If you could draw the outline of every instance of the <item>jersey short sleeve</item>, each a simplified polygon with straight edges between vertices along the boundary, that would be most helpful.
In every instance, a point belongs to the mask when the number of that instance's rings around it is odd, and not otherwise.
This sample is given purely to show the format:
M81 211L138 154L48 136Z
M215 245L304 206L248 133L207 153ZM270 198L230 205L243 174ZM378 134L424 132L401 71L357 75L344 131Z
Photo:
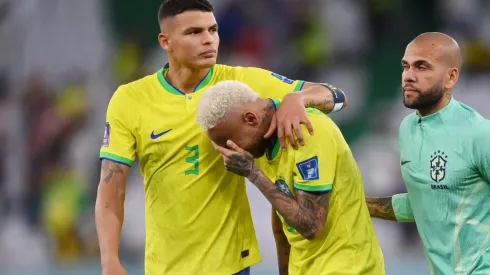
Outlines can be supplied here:
M409 195L408 193L401 193L403 194L398 194L393 196L392 199L392 204L393 210L395 214L396 220L399 222L414 222L415 220L410 200Z
M474 161L476 165L478 172L482 175L486 182L490 184L490 120L485 120L481 125L478 132L475 137L473 143L473 151Z
M126 94L126 90L121 85L117 90L112 97L109 103L107 111L105 128L102 146L100 152L100 159L106 159L120 163L128 166L132 165L135 159L136 151L135 147L136 143L134 135L132 134L134 118L127 110L131 110L131 101Z
M277 98L282 99L286 94L297 91L301 91L303 87L305 82L301 80L292 80L286 77L270 71L259 68L251 67L245 67L240 70L240 80L248 85L255 91L263 98Z
M305 126L302 125L305 142L305 146L300 146L298 150L294 151L293 182L295 189L310 192L327 192L332 190L335 176L337 155L337 145L332 135L324 134L327 131L316 131L312 137L308 132ZM327 126L319 125L314 123L314 127L329 127ZM288 150L294 150L291 146Z

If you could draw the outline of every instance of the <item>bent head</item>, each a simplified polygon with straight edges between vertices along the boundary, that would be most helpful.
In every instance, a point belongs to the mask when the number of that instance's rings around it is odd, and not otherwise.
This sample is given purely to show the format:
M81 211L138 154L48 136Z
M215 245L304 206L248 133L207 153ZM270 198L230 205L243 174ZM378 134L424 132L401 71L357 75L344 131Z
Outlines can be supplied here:
M402 62L403 71L402 76L403 102L407 108L422 110L430 110L435 108L440 104L444 97L450 97L452 90L457 82L462 63L460 49L456 41L449 36L441 33L424 33L415 38L407 47Z
M171 60L186 67L196 69L209 68L216 64L217 55L219 43L218 26L213 13L213 6L206 0L165 0L159 9L158 18L161 31L158 38L161 47L166 50Z
M267 100L259 98L258 94L245 84L237 81L222 81L205 92L199 104L197 114L197 120L200 125L207 133L210 139L218 145L227 148L226 142L229 140L233 141L236 145L252 154L255 158L259 158L265 154L267 143L264 136L270 125L272 118L270 108L274 108L272 103Z

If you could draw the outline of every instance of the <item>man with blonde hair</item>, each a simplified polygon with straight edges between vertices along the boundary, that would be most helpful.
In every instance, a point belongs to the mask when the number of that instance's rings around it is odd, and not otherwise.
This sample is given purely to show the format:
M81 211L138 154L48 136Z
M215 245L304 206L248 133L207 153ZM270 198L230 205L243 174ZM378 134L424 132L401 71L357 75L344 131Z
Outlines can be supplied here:
M280 103L278 100L262 98L246 84L236 81L223 81L208 89L202 98L197 110L197 121L215 144L215 148L222 154L227 169L250 180L271 203L273 208L272 221L277 246L280 274L307 275L348 274L381 275L385 273L383 258L364 199L364 190L361 174L350 150L339 129L331 119L316 109L307 109L308 118L316 130L313 136L305 135L305 145L296 150L281 151L276 137L267 139L263 136L268 130L274 115ZM302 128L303 132L307 132L306 126ZM261 158L255 164L254 158ZM328 87L335 90L333 86Z

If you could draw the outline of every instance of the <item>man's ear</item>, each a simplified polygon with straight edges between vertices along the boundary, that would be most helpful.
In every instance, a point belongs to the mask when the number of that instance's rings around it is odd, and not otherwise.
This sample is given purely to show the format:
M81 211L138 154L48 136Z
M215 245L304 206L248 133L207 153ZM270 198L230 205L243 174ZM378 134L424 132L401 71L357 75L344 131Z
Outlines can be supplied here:
M254 112L246 111L242 116L243 119L246 124L253 126L257 126L259 123L258 117L257 116Z
M457 82L459 77L459 73L460 73L458 68L450 68L448 72L448 80L445 85L446 90L447 89L453 89Z
M169 35L165 33L159 33L158 38L159 43L162 49L163 49L168 52L171 52L171 49L169 39Z

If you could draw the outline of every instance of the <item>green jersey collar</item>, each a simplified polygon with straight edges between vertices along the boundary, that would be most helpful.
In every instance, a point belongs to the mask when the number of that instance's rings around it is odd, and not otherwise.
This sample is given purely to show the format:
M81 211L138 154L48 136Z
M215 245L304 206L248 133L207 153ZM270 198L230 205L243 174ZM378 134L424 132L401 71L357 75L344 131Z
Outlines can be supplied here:
M169 68L169 64L167 63L166 65L157 72L157 76L160 84L161 84L165 91L166 91L172 94L179 95L185 95L185 93L181 91L170 83L166 78L166 72L167 74ZM200 90L206 86L211 80L213 76L214 68L214 66L209 69L209 70L205 77L201 80L195 88L193 92L196 92Z
M270 138L272 147L268 147L266 150L266 155L269 161L270 160L271 161L275 159L278 154L280 150L280 144L276 134L274 136ZM276 111L279 107L280 103L280 101L276 99L270 99L272 102Z
M455 98L451 98L450 101L447 106L437 112L433 114L421 117L418 113L419 112L416 112L418 119L419 123L437 124L441 123L447 118L451 115L452 111L457 105L456 100L453 99Z

